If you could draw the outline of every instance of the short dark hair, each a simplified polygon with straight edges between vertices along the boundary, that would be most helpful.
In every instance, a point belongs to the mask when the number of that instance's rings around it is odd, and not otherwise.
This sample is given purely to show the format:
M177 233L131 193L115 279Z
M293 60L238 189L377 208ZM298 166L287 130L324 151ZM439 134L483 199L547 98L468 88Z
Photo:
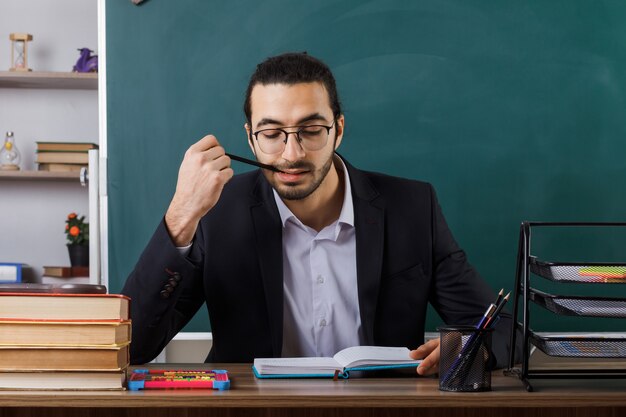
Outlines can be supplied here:
M247 121L251 123L251 104L250 102L252 89L258 84L264 85L271 84L284 84L291 85L299 83L321 82L328 93L330 104L334 118L342 114L341 107L337 91L334 77L329 67L322 61L314 57L309 55L305 52L299 53L285 53L274 57L270 57L258 64L255 71L252 75L246 93L244 107L244 111Z

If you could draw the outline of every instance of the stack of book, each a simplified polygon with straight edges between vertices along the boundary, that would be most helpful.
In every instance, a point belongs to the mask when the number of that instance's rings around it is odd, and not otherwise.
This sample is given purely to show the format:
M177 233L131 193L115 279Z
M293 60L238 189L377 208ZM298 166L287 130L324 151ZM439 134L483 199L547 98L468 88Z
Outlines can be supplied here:
M50 171L80 171L81 168L88 165L88 151L91 149L97 149L98 145L91 143L51 142L36 142L37 146L37 153L36 160L39 170Z
M44 266L43 269L42 283L57 284L69 283L78 284L89 284L89 267L79 266L72 267L68 266Z
M97 294L0 293L0 389L105 390L123 389L126 377L126 370L129 364L129 345L131 338L131 327L129 319L129 299L121 295Z

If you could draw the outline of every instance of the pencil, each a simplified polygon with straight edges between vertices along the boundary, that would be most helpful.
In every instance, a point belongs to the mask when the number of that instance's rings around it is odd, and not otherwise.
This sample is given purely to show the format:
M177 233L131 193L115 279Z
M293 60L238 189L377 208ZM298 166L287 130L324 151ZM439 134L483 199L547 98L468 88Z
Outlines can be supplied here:
M281 170L277 168L272 165L270 165L262 163L235 155L227 153L226 152L226 156L228 156L233 160L234 160L251 165L270 170L276 172L282 172Z
M501 289L498 294L498 296L494 304L497 306L500 302L502 299L503 293L503 289Z
M502 300L498 305L495 310L491 317L489 318L485 324L484 328L487 328L492 323L494 319L496 319L502 310L504 306L507 302L510 296L510 291Z

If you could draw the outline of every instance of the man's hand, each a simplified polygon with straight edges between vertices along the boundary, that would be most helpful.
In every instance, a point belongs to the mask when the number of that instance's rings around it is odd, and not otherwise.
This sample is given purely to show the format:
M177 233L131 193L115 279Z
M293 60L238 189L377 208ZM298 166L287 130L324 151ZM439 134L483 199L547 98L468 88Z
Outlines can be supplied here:
M213 135L208 135L190 147L185 154L184 158L179 170L176 191L165 216L165 222L171 237L176 246L187 246L192 240L199 221L217 202L225 185L232 177L234 173L230 165L230 158L225 155L225 151Z
M440 339L436 338L428 341L414 350L410 352L410 357L414 359L423 359L423 361L417 369L417 373L420 375L431 375L438 372L440 355Z

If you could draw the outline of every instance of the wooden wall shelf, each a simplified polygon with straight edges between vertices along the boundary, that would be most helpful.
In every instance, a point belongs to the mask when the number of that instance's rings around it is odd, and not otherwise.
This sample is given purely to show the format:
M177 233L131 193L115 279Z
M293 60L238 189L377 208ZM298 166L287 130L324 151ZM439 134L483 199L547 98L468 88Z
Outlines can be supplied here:
M92 73L54 72L22 72L0 71L0 88L20 88L43 89L67 89L94 90L98 90L98 73Z
M31 170L33 171L0 171L0 181L12 180L23 181L74 181L78 182L80 177L80 172L62 172L40 171Z

